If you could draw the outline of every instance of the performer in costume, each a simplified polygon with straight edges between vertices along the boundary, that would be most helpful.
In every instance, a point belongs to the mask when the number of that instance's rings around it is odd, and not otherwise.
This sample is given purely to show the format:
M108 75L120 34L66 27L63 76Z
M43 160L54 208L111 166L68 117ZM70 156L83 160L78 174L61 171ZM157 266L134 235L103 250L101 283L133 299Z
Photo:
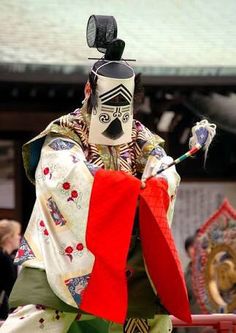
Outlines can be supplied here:
M176 274L180 268L171 257L166 269L164 262L160 263L161 268L156 269L159 263L152 249L161 252L161 256L175 250L166 248L167 241L163 240L162 245L153 241L156 226L146 224L145 219L152 220L152 210L148 208L148 200L155 200L156 214L162 222L160 237L168 233L173 214L176 192L180 179L173 165L152 180L147 180L155 175L157 170L172 161L162 148L163 140L158 136L152 133L139 122L133 119L133 105L135 93L135 75L133 69L124 61L106 57L96 62L92 68L85 90L85 97L82 108L75 111L54 121L40 134L23 147L24 164L28 177L36 185L36 201L30 220L15 261L24 266L13 290L10 301L15 310L8 318L0 330L1 333L46 332L66 332L74 320L78 318L78 330L88 333L88 326L91 332L171 332L171 324L168 314L173 307L175 295L171 295L163 288L158 289L159 299L155 280L159 280L171 289L175 282L169 270L177 265ZM141 233L135 214L139 195L141 195ZM190 319L184 303L182 311L185 318ZM91 330L90 322L96 322L95 327ZM163 277L161 271L170 273Z

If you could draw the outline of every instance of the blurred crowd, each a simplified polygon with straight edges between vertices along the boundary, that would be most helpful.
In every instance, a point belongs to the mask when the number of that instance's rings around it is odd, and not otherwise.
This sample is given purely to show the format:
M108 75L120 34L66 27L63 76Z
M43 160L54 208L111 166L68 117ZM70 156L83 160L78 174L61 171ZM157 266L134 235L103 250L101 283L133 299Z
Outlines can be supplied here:
M18 248L20 243L21 233L21 225L18 221L12 220L2 219L0 222L0 320L3 320L7 318L9 310L8 303L8 298L10 294L18 274L18 269L13 263L15 252Z

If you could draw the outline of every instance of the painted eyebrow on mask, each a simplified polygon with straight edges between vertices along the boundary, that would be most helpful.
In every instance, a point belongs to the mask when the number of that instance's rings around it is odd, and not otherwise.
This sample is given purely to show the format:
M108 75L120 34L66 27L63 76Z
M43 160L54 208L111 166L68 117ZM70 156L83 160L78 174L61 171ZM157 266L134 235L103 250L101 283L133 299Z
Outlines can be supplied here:
M112 107L108 108L109 107L103 107L102 105L101 110L103 112L112 112L112 113L118 108L119 108L122 113L129 111L130 111L130 106L121 107L114 107L116 106Z
M110 107L104 106L106 107L102 106L101 107L101 111L112 112L114 112L114 109L117 107Z

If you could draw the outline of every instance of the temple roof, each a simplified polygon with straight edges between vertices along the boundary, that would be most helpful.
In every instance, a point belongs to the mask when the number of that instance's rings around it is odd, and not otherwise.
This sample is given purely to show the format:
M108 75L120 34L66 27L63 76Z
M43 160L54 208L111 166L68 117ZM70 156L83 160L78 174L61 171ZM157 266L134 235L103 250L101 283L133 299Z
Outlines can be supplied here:
M13 70L24 71L29 64L37 66L46 65L53 66L55 73L60 66L65 74L72 73L76 68L86 72L93 62L89 61L87 57L98 57L102 55L95 49L90 49L86 42L86 27L89 16L93 14L104 15L113 15L116 19L118 26L118 37L125 40L126 44L124 57L137 59L135 65L141 70L144 75L170 75L231 76L236 75L236 40L235 36L236 6L235 0L197 0L149 0L129 1L121 0L117 1L93 0L88 1L42 0L38 1L26 0L22 1L14 0L1 0L0 7L0 65L5 66L14 66Z

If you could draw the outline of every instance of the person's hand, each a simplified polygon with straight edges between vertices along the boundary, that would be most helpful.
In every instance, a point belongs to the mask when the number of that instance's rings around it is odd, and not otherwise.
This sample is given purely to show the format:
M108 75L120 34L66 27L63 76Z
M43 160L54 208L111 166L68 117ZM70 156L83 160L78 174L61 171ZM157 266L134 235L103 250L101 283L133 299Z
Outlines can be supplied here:
M144 170L141 180L141 188L145 188L147 180L152 177L159 177L167 179L166 170L157 175L157 173L163 166L168 165L173 162L173 159L169 156L164 156L160 159L158 159L154 156L149 156L149 157Z

